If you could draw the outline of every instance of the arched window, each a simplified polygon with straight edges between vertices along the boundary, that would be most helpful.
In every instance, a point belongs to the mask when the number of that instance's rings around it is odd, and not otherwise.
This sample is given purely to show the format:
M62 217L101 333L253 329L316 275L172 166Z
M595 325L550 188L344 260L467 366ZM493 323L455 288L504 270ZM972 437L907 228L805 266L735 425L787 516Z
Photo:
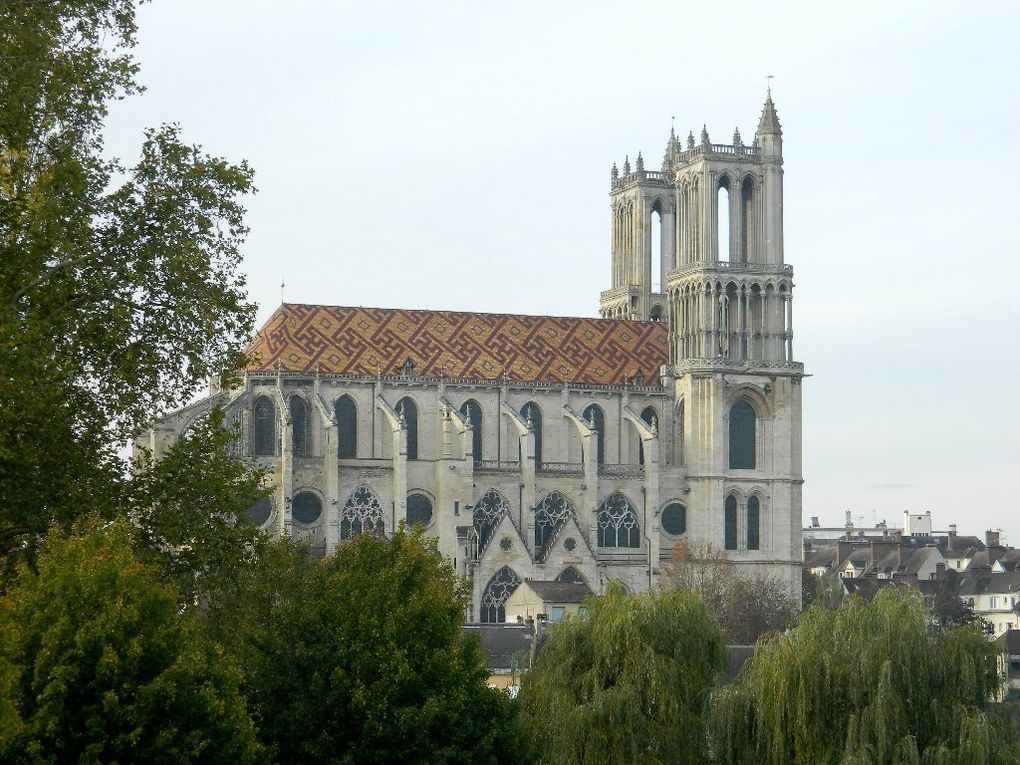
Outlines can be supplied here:
M729 413L729 469L754 469L756 465L756 416L753 408L746 400L740 399L732 406Z
M246 513L248 517L255 526L263 526L269 519L272 513L272 503L269 497L263 497L247 508Z
M406 505L406 522L409 527L417 524L426 526L431 522L433 515L433 508L432 503L428 496L421 493L412 493L408 495Z
M318 496L312 492L308 491L301 491L292 499L292 519L301 524L308 525L313 523L318 520L321 515L322 509L322 503Z
M728 176L723 175L720 180L717 195L717 218L718 226L717 237L719 261L730 261L730 184Z
M461 413L467 421L471 424L472 430L472 459L477 462L482 459L482 446L483 442L482 425L482 413L480 405L475 400L468 400L463 403L460 409Z
M536 507L535 514L535 548L541 550L552 537L557 529L563 524L568 517L574 514L573 507L567 498L558 491L552 491L543 497Z
M405 397L398 402L397 411L403 418L406 427L407 445L406 451L408 460L418 460L418 410L413 400L409 397Z
M541 466L542 460L542 412L539 406L533 402L529 402L521 408L521 415L526 421L530 423L534 437L535 463L536 469Z
M383 533L384 527L382 508L373 491L367 485L361 485L354 489L346 501L339 515L340 533L340 539L346 539L361 533Z
M760 549L760 503L757 496L753 495L748 499L747 506L747 550L756 550Z
M300 396L291 396L289 406L292 428L292 447L294 456L308 456L308 407Z
M657 428L658 416L654 407L648 406L641 413L641 419L651 427L654 429ZM639 464L644 465L645 463L644 459L643 440L639 438Z
M501 519L510 511L510 504L503 495L494 488L489 488L475 504L473 510L473 524L478 536L478 550L479 554L485 549Z
M687 516L686 515L686 508L682 503L676 502L670 502L662 511L660 518L660 525L665 532L673 536L678 536L686 533Z
M483 593L480 604L479 621L483 623L500 623L506 621L505 606L506 602L520 584L520 579L513 570L504 565L490 580Z
M751 234L754 224L754 207L753 203L754 185L752 178L747 175L741 185L741 203L742 211L739 249L741 258L745 263L754 261L752 250L753 243Z
M605 421L604 414L601 408L595 404L591 404L583 411L583 417L596 432L597 442L597 463L600 465L604 464L605 452Z
M254 408L254 454L261 456L274 456L276 452L276 429L277 419L275 405L268 397L262 396L256 400Z
M737 550L737 501L735 497L731 495L725 499L724 514L724 548L727 550Z
M572 566L567 566L557 577L555 581L567 583L585 583L584 579L578 571Z
M356 405L351 396L345 394L337 399L334 406L335 418L337 422L338 454L339 459L352 459L357 457L357 432L358 418Z
M629 501L620 493L616 492L606 498L599 509L597 519L598 547L635 548L640 547L640 538L637 515Z

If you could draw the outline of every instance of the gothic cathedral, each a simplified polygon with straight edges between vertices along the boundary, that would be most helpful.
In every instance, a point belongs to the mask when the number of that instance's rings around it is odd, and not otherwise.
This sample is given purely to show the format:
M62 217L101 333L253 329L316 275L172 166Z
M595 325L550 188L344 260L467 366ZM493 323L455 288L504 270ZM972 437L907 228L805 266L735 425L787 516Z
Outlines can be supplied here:
M535 592L601 592L614 579L633 592L655 587L661 564L680 541L709 541L743 569L776 575L799 599L801 548L801 363L793 361L792 268L783 261L782 132L771 96L767 99L752 143L711 144L706 130L682 143L671 131L660 172L645 170L642 157L611 172L612 284L600 297L601 319L290 304L281 304L250 345L255 362L233 389L220 390L159 422L139 442L157 455L213 405L223 406L238 435L231 448L270 470L273 494L249 510L252 521L275 535L302 538L324 555L355 533L391 533L399 524L422 524L441 552L473 586L468 622L505 622L508 602L521 583L529 579Z

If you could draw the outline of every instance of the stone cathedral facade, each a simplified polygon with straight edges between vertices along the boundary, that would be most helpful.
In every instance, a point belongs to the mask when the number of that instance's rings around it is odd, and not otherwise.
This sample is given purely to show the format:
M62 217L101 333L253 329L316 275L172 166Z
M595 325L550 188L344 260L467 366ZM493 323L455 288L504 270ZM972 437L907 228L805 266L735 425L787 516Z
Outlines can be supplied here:
M145 444L158 453L216 403L224 407L241 434L232 448L269 469L274 493L248 513L274 535L302 538L324 554L357 532L389 533L401 523L421 524L474 590L467 621L503 622L506 601L522 580L582 582L598 593L613 579L633 592L655 587L661 564L680 540L708 540L747 571L758 570L780 577L799 598L801 549L801 363L793 361L792 268L783 261L782 136L772 97L768 97L752 143L711 144L706 130L683 143L671 132L660 171L645 170L642 156L611 173L612 283L601 296L599 319L283 304L262 328L249 349L258 360L235 389L221 390L156 424Z

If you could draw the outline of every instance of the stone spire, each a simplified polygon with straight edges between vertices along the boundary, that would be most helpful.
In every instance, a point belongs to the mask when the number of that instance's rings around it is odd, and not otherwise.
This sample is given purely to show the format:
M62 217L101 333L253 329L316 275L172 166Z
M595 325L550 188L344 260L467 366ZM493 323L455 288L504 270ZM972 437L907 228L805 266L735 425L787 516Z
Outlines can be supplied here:
M776 111L775 106L769 93L762 112L757 131L757 135L761 136L768 135L782 136L781 126Z
M675 130L671 127L670 135L665 150L662 165L663 172L668 174L674 171L677 164L678 155L683 151L682 146L675 133Z
M710 140L706 125L703 125L703 128L701 132L700 141L703 146L707 146L710 145Z
M639 150L636 160L636 172L640 173L644 171L644 162L643 157L641 152Z
M631 167L629 159L629 155L626 155L623 167L623 175L628 177L631 173Z
M619 175L619 171L615 162L613 162L611 170L611 181L615 183L618 179Z
M741 135L738 127L736 127L734 131L733 138L733 146L742 146L743 144Z

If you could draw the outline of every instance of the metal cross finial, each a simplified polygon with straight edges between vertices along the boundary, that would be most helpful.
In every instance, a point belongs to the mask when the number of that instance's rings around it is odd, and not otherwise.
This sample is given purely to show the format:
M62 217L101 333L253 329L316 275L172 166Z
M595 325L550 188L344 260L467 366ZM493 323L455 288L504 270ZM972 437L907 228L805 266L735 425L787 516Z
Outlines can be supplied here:
M771 96L771 79L773 79L774 75L766 75L767 85L767 96L770 100Z
M285 277L281 279L281 287L280 285L281 293L281 303L282 305L285 301L284 294L285 286Z

